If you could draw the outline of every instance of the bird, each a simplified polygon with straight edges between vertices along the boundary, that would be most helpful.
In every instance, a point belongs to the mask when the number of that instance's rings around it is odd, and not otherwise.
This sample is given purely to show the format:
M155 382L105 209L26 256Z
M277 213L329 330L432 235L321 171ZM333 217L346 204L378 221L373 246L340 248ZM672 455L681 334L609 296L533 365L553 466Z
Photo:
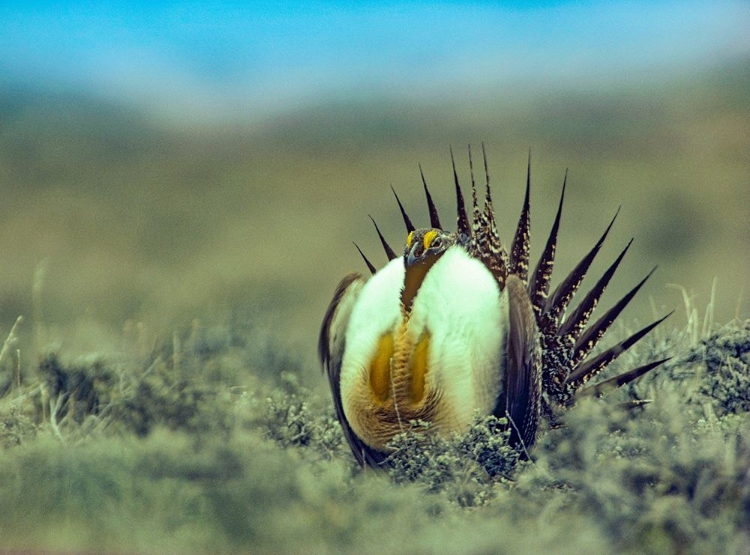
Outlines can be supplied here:
M457 210L455 232L444 229L420 164L419 170L430 219L429 228L416 228L393 189L407 233L404 250L399 254L389 245L375 220L371 219L389 262L378 270L355 244L371 275L367 278L354 271L340 281L323 318L317 349L331 391L335 412L353 456L361 466L388 467L391 454L389 442L416 420L424 421L440 434L467 432L477 415L503 417L510 443L527 457L545 421L548 427L560 427L562 414L582 396L599 395L639 378L670 359L664 357L592 385L587 384L619 356L667 318L667 314L618 343L592 356L592 351L623 310L654 272L656 267L592 324L588 322L607 286L634 240L629 242L572 311L568 308L618 216L619 208L596 243L550 293L550 289L567 181L566 169L557 210L546 244L534 269L530 270L530 225L531 151L528 159L525 194L516 230L508 248L501 242L494 213L486 151L482 143L485 181L483 206L479 201L470 146L469 156L472 202L470 220L452 149L450 153Z

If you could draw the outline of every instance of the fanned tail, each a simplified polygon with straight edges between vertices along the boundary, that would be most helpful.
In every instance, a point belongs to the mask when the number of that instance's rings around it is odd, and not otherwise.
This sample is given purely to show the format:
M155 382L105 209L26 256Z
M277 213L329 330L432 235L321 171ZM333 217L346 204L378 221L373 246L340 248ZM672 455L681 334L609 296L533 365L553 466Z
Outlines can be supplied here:
M490 178L486 153L484 143L482 143L482 149L485 177L485 198L483 211L481 217L486 245L486 258L485 263L491 271L496 279L501 289L504 288L509 271L509 258L507 253L501 242L495 221L494 212L491 195Z
M656 269L652 269L647 275L592 324L589 320L632 244L631 239L570 314L565 314L620 213L619 207L596 243L551 293L550 288L567 185L567 169L563 182L557 209L544 249L532 273L529 267L530 229L531 151L528 160L524 201L510 248L507 252L499 238L492 202L486 149L482 143L482 153L486 180L484 204L480 205L471 146L468 150L471 185L471 221L460 184L452 147L450 152L456 198L457 238L473 257L483 262L496 278L500 291L511 285L510 280L528 295L527 304L531 308L538 332L524 343L524 349L540 358L534 364L541 364L541 383L545 395L543 401L533 401L514 395L519 403L542 403L553 427L557 418L554 406L561 408L572 405L579 396L598 396L635 380L665 363L669 358L653 361L592 385L586 384L668 317L670 313L636 332L617 344L591 357L592 351ZM429 213L431 228L443 230L439 216L420 164L419 169ZM397 256L384 237L374 219L370 216L389 262ZM415 231L415 227L396 192L392 187L407 232ZM356 247L372 274L377 271L355 242Z

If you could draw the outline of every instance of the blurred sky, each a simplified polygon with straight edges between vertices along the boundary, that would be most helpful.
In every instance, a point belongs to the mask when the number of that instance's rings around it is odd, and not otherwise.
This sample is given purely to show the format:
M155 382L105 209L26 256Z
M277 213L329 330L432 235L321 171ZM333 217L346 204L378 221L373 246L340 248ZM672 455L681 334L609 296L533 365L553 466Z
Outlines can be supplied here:
M697 69L750 54L750 4L746 1L685 1L660 2L444 2L440 3L398 2L102 2L3 2L0 8L0 82L76 90L148 107L168 117L224 120L238 116L259 117L335 96L380 95L407 95L419 97L476 90L479 86L590 86L614 79L646 77Z

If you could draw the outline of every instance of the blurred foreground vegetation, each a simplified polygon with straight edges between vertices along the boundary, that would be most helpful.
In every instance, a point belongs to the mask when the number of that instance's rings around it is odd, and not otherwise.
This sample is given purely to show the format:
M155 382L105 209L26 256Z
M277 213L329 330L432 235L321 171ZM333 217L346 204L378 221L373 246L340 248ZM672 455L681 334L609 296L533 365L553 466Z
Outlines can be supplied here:
M206 327L193 324L146 353L139 353L137 337L116 356L72 359L49 353L34 370L18 375L15 364L4 364L0 417L0 546L33 550L161 553L398 552L421 553L540 552L577 553L747 553L750 540L750 320L703 332L699 321L682 331L657 331L621 360L616 372L668 353L675 357L659 370L627 389L581 403L568 413L565 428L546 432L533 453L533 462L522 462L492 430L492 421L479 421L467 436L444 439L407 431L395 440L394 469L381 472L357 468L336 422L328 396L304 385L311 370L281 355L241 317L234 313ZM624 410L618 404L635 398L652 401L639 409Z

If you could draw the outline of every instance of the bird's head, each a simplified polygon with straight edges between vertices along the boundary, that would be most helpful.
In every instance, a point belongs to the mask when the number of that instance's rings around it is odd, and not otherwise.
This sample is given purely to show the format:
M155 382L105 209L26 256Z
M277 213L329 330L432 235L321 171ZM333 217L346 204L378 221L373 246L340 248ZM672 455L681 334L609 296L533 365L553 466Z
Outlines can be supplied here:
M408 234L404 255L405 264L407 268L426 263L433 263L451 246L456 243L456 234L438 229L416 229Z
M404 252L405 278L401 298L402 305L406 313L410 312L413 301L428 271L450 247L456 243L456 234L433 228L431 229L416 229L412 231L408 235Z

